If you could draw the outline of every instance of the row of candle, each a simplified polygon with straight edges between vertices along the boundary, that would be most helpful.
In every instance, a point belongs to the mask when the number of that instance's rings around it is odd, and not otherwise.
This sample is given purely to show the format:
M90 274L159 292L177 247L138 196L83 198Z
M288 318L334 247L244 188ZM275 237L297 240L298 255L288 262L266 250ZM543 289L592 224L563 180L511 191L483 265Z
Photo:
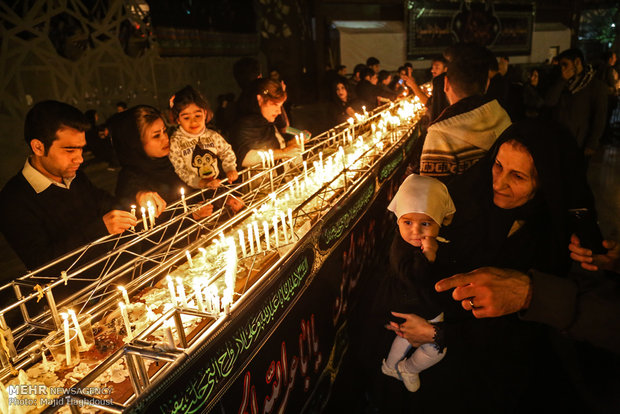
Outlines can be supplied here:
M79 350L84 351L88 349L88 344L87 344L76 315L75 310L69 309L66 314L64 311L60 314L63 320L64 342L65 346L66 362L67 367L72 365L71 345L70 326L69 319L71 319L77 333L79 342ZM44 365L48 365L46 363L47 361L43 353Z

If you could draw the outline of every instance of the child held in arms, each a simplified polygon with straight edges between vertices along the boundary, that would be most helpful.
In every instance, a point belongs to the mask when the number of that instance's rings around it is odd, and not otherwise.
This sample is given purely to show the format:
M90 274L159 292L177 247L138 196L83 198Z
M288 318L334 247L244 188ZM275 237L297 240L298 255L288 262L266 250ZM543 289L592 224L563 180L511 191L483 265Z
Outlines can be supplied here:
M435 281L430 266L435 260L438 248L437 237L441 225L449 224L455 212L455 207L446 186L435 178L413 174L405 179L388 207L396 216L398 229L391 246L389 255L390 269L387 297L387 303L391 312L390 318L393 323L403 323L397 320L403 314L415 313L431 323L442 322L443 317L434 288ZM402 381L410 392L416 392L420 386L419 373L442 360L447 352L437 337L435 342L421 345L410 356L406 357L412 347L406 339L396 335L387 358L382 361L382 373Z
M220 184L220 167L225 173L230 184L238 179L236 167L236 156L230 144L218 133L207 128L206 125L212 114L207 100L196 90L189 85L175 93L171 99L171 109L173 118L178 126L171 136L169 157L178 176L189 186L196 189L201 188L216 189Z

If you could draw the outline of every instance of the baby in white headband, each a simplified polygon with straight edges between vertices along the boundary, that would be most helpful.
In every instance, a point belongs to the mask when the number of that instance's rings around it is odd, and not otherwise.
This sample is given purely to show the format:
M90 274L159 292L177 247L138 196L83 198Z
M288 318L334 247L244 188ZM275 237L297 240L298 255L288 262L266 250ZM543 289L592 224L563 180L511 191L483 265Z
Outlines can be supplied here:
M388 207L396 215L399 232L395 236L390 252L390 261L392 272L396 277L392 279L398 285L393 290L394 294L392 310L397 310L401 313L416 313L432 323L443 321L443 314L434 300L434 280L429 264L434 262L438 248L437 239L440 227L449 224L455 212L454 204L445 185L435 178L412 174L405 179ZM382 372L397 379L402 380L409 391L414 392L420 387L419 373L440 361L446 354L440 340L419 346L409 358L405 358L411 347L408 341L399 335L393 341L388 357L382 362Z

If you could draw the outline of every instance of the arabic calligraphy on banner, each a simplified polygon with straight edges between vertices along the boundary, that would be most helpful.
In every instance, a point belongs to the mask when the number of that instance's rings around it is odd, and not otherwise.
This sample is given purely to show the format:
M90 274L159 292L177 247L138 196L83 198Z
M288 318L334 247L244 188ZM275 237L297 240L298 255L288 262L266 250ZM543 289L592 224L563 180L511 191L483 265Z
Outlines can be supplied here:
M203 366L191 371L191 379L187 380L183 389L168 395L164 402L159 404L159 411L166 414L195 413L201 412L206 408L225 379L238 370L238 366L251 352L275 325L275 323L283 313L300 290L311 271L314 255L312 250L308 249L301 255L289 274L267 297L262 304L242 326L231 334L221 336L227 338L223 345L216 350ZM310 333L306 331L314 322L308 322L308 328L302 323L302 330L306 336Z

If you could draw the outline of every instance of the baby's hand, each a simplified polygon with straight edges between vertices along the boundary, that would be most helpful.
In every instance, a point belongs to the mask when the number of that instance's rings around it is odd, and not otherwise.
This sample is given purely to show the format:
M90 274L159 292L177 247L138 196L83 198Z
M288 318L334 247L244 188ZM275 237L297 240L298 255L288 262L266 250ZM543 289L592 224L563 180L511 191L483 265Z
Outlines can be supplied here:
M238 172L235 170L230 170L232 171L227 171L226 173L228 180L229 184L231 184L238 179Z
M198 184L200 188L218 189L216 188L218 188L220 184L220 180L211 178L204 178L200 180L199 184Z
M435 261L438 248L438 244L435 238L427 236L422 239L422 244L421 248L423 253L430 263Z

